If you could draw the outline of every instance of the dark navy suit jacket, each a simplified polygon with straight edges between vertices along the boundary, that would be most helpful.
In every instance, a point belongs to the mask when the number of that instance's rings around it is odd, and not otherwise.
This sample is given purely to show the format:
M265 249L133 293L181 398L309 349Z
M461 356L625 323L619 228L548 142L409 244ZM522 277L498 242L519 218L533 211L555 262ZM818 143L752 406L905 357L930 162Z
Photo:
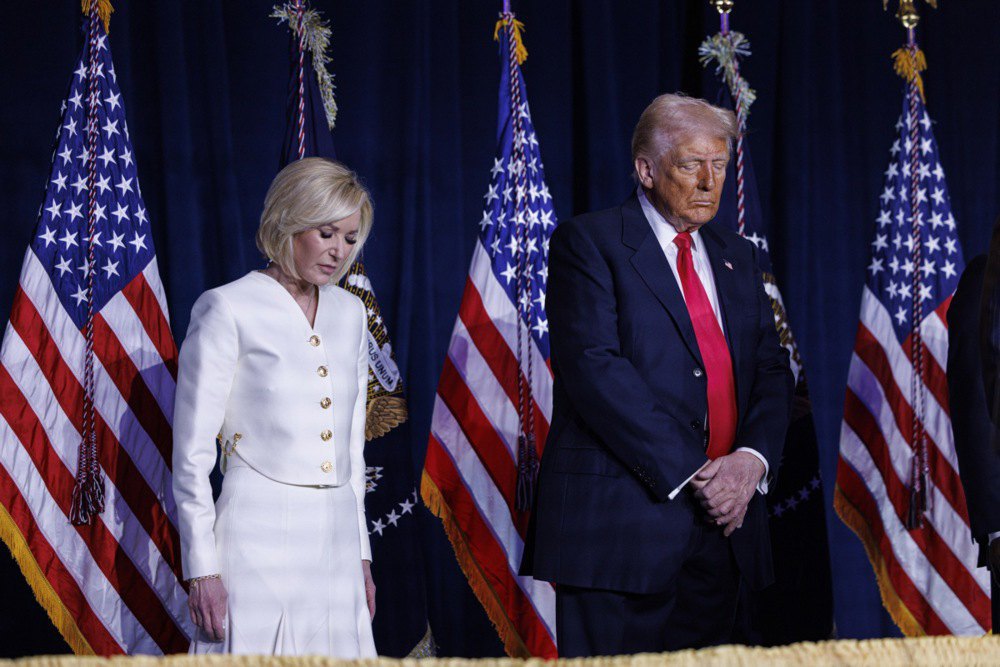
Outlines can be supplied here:
M526 541L522 572L543 580L576 586L639 593L666 592L680 568L694 528L705 516L687 489L670 501L667 496L705 462L706 379L692 324L679 286L635 195L620 207L580 216L558 226L551 240L546 304L555 377L553 419L540 466L535 507ZM765 294L753 244L711 222L699 231L710 259L735 372L738 414L736 447L751 447L767 458L772 476L780 463L793 387L787 352L779 344L769 299ZM742 527L729 539L744 579L757 589L773 579L766 507L763 497L755 493Z
M961 480L966 497L972 535L980 546L979 565L986 566L990 532L1000 531L1000 455L993 446L998 440L998 428L991 422L988 396L983 383L983 361L979 344L981 295L983 291L987 261L982 254L970 261L961 277L947 314L949 344L948 349L947 372L953 433Z

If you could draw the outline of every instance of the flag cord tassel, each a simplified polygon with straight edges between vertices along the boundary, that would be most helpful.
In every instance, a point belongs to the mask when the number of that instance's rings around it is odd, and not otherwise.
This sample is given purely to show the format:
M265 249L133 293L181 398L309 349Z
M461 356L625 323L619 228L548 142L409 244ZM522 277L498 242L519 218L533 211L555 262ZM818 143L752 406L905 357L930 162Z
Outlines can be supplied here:
M496 26L494 37L498 37L500 28L505 27L507 40L510 95L510 113L513 149L510 161L516 165L515 211L512 233L516 240L515 260L516 272L517 352L518 426L517 476L515 499L515 509L522 512L530 511L533 504L535 484L539 465L535 432L534 414L532 345L530 322L533 282L532 269L529 248L529 222L525 207L527 169L524 148L526 141L523 120L519 66L527 55L520 37L523 24L516 20L512 12L504 12Z
M98 58L98 22L102 20L101 11L101 0L90 0L88 15L88 73L87 158L88 217L86 279L87 317L85 327L86 350L84 364L83 431L78 453L78 466L72 496L70 519L75 526L89 524L95 516L103 512L105 505L103 476L98 461L98 448L96 434L94 396L94 286L96 215L97 198L96 185L98 125L97 110L100 102L98 92L99 63Z
M912 466L912 478L906 522L907 530L923 529L925 511L927 507L926 483L929 478L929 468L924 420L925 390L925 380L924 347L922 339L923 306L922 302L923 248L918 196L919 180L919 161L918 102L924 99L919 71L926 68L926 62L914 42L910 46L896 51L896 71L905 75L907 82L909 136L910 142L909 167L910 173L909 196L911 223L913 273L911 299L911 320L913 324L910 349L911 379L911 404L913 408L912 426L914 455ZM907 53L905 57L897 55L901 51Z

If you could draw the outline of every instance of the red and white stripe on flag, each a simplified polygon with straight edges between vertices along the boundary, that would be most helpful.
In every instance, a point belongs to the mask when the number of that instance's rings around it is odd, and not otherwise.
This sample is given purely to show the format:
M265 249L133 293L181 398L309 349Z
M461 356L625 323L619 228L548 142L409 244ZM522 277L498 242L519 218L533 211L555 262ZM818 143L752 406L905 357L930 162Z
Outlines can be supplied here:
M511 655L555 658L555 592L551 584L517 574L523 550L528 515L515 509L519 422L517 406L516 310L492 270L488 252L477 242L437 393L422 483L422 494L429 507L442 518L459 560ZM530 351L537 371L532 378L537 442L544 442L551 416L552 373L534 344Z
M946 315L950 297L926 316L921 327L926 350L924 422L928 454L927 507L922 527L908 529L907 523L914 445L913 438L913 407L909 401L913 371L909 357L909 338L901 345L893 330L890 313L868 287L864 289L857 337L850 365L841 435L835 506L842 519L859 535L871 560L885 604L906 635L982 634L990 630L990 583L987 571L977 567L977 548L971 538L964 494L959 477L950 419L946 377L947 341Z
M108 655L127 653L162 654L186 651L190 626L181 574L170 474L171 426L177 352L169 329L165 299L155 259L95 316L95 403L99 460L106 477L106 510L89 525L74 526L68 519L83 420L83 373L85 337L66 313L35 253L28 249L0 355L0 505L0 532L42 605L75 652Z

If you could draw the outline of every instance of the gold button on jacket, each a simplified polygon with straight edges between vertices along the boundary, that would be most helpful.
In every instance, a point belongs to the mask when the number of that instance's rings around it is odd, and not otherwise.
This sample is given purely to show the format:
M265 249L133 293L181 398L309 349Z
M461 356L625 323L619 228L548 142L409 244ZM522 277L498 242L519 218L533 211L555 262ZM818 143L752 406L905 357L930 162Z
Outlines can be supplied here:
M315 347L320 345L320 340L319 336L315 335L312 335L309 340L310 344Z
M329 441L333 436L332 432L328 429L321 432L320 436L323 441Z
M329 408L332 403L331 399L328 397L324 397L320 402L320 404L321 408L325 409Z
M332 471L333 467L332 463L329 461L324 461L320 467L324 473L328 473Z
M326 366L320 366L317 370L318 375L321 377L327 377L328 373L328 370Z

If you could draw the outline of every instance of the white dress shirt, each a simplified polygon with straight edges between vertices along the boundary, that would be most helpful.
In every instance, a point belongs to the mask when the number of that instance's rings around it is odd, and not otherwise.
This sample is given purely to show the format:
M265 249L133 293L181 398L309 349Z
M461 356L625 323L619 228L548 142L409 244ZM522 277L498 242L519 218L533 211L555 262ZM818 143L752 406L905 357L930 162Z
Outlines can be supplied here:
M642 210L654 233L683 295L683 287L677 264L679 248L673 241L678 232L655 208L645 195L643 189L638 187L638 197ZM704 243L697 230L690 233L692 240L691 249L694 269L704 288L720 327L725 331L713 274ZM757 485L757 490L764 495L768 490L767 479L769 464L763 455L752 448L739 447L734 451L744 451L756 456L764 465L765 471ZM697 470L668 495L671 500L688 484L698 471Z

